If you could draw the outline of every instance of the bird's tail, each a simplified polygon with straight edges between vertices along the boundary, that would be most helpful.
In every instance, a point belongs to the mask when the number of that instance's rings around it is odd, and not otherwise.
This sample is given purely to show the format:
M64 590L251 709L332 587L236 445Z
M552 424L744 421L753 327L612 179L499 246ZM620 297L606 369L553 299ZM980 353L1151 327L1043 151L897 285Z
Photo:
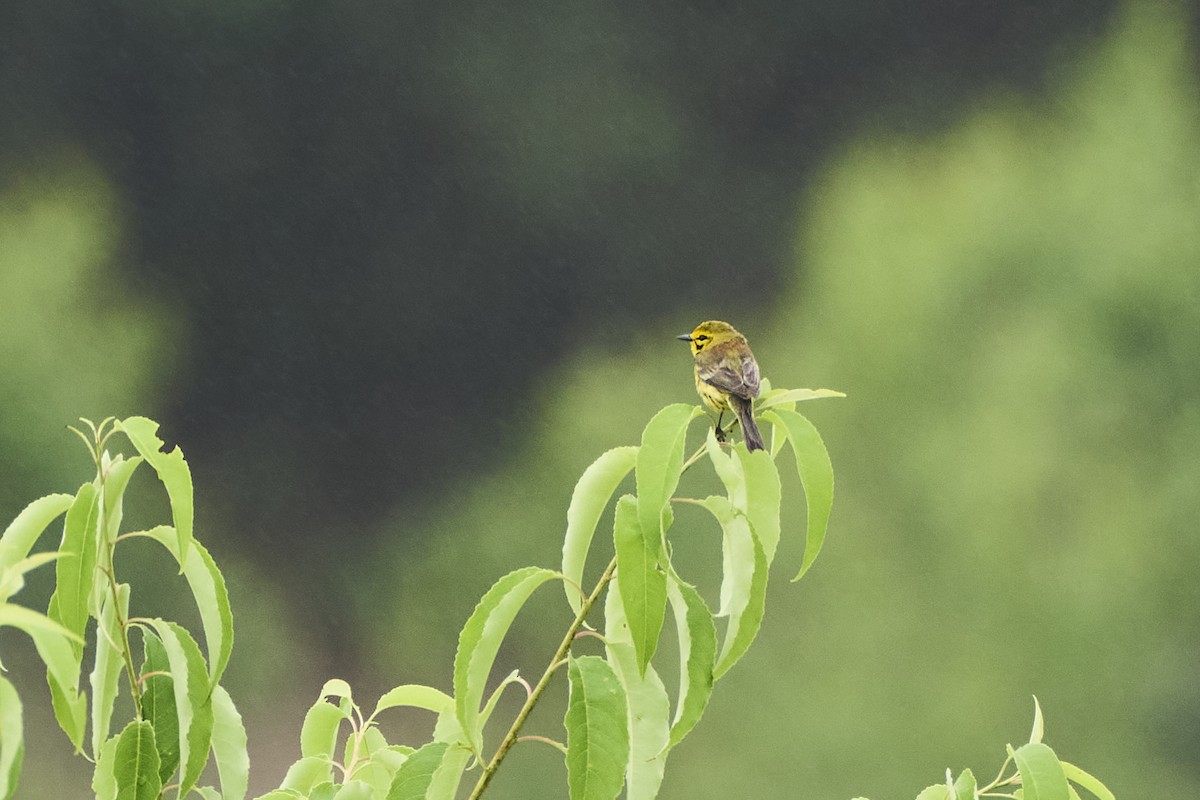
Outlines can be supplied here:
M765 448L761 434L753 417L751 400L731 395L729 399L733 409L738 417L748 451L764 450Z

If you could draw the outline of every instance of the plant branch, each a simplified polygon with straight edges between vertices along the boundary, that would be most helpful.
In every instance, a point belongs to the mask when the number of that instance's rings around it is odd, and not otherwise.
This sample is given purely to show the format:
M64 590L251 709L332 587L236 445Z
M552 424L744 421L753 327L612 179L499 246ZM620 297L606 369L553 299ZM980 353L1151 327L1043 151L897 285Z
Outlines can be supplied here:
M486 766L468 800L477 800L487 787L508 752L517 741L521 728L537 703L557 669L565 659L578 631L582 626L586 617L615 573L617 563L615 555L590 595L585 599L540 679L533 688L510 728L490 761Z

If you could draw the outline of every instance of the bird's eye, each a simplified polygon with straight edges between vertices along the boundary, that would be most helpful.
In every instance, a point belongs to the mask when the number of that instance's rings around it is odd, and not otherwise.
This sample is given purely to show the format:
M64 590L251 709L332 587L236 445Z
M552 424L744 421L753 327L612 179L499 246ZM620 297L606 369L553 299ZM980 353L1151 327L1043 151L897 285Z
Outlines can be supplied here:
M695 337L694 338L698 341L705 341L711 338L706 335L702 334L699 335Z

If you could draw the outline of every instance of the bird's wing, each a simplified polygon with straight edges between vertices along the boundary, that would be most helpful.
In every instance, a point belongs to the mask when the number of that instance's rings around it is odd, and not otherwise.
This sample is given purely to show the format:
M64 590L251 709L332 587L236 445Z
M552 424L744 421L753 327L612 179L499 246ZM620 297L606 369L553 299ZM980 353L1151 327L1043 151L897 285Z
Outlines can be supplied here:
M759 377L757 365L753 357L748 355L744 355L739 358L735 356L717 361L713 364L699 367L698 373L701 380L727 393L747 399L757 396L759 392Z
M758 365L752 354L744 353L741 358L742 375L743 383L748 391L748 396L752 398L758 396L760 392L760 378Z

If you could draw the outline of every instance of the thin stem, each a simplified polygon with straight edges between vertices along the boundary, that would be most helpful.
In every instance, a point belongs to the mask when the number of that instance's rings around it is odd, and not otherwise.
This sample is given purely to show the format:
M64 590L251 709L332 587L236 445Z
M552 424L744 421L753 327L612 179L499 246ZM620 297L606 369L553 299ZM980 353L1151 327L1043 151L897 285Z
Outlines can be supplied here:
M542 676L532 690L507 733L490 761L486 766L468 800L477 800L487 787L508 752L519 738L520 730L552 678L557 669L565 659L577 633L583 624L585 618L615 573L617 563L615 555L592 592L583 602L579 611L572 622Z
M568 752L565 745L551 738L537 735L524 735L518 737L517 742L533 741L540 742L550 745L561 751L564 755Z

